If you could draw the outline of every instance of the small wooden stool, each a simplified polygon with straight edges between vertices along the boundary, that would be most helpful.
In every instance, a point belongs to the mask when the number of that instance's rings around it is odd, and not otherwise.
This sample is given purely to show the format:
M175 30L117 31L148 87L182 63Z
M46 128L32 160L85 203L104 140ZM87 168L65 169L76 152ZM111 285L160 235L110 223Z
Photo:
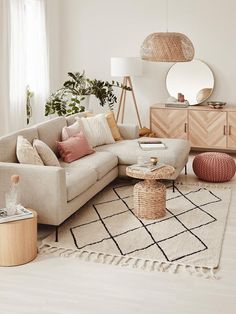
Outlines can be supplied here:
M37 254L37 213L32 210L34 216L31 218L15 221L3 223L0 224L0 266L14 266L24 264L29 262L36 258Z

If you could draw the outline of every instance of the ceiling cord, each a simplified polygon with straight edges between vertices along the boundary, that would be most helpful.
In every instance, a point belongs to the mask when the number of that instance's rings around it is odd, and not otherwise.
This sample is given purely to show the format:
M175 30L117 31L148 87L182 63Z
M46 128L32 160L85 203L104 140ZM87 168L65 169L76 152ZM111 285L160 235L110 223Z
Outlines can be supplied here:
M168 0L166 0L166 30L168 33L168 17L169 19L168 13L169 5Z

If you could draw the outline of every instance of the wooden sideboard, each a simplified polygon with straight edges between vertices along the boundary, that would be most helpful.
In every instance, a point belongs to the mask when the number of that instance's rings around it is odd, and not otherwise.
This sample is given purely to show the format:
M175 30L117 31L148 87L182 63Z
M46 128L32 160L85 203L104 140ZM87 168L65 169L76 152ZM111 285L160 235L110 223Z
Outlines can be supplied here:
M158 137L165 138L180 138L187 139L190 141L192 149L208 149L231 150L236 151L236 106L227 106L222 109L213 109L206 105L190 106L186 108L174 108L166 107L162 104L152 105L150 109L150 125L151 131L156 133Z

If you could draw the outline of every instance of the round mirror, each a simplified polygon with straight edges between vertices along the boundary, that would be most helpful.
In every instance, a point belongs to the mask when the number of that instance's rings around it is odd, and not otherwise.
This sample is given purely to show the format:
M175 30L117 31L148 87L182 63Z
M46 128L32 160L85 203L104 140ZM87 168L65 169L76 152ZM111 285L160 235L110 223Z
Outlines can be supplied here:
M214 85L214 78L213 74L211 70L206 63L199 60L194 60L190 62L177 63L173 65L167 73L166 82L167 89L170 95L178 100L178 95L182 94L185 100L189 101L189 105L196 105L201 103L205 101L212 93Z

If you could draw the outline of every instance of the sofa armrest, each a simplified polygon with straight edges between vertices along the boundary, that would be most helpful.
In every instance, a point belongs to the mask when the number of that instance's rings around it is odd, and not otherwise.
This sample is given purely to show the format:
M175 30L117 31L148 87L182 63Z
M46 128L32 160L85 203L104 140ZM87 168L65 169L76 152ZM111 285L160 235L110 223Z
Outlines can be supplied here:
M121 135L123 139L137 139L139 136L139 130L138 125L132 124L118 124L118 127Z
M59 167L41 166L24 164L0 162L0 206L5 207L5 193L10 189L10 179L11 175L16 174L20 176L19 190L20 194L20 201L23 206L34 209L38 214L38 223L57 225L61 222L60 220L61 212L66 209L67 195L65 170Z

